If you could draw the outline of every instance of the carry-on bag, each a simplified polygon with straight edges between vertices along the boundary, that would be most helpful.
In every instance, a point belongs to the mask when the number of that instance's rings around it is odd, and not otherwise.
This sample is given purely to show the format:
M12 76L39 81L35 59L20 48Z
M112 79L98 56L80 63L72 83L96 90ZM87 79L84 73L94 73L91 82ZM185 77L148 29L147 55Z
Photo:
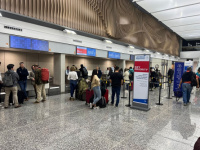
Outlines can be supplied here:
M86 102L87 104L90 103L90 100L93 95L94 95L94 91L92 90L88 90L90 89L86 90Z

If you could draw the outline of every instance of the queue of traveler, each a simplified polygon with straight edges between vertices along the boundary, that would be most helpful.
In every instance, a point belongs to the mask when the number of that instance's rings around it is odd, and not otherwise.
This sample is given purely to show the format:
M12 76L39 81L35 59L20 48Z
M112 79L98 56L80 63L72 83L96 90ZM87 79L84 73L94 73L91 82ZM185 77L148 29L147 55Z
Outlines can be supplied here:
M7 70L4 75L3 80L0 72L0 92L2 87L5 87L5 93L4 108L6 109L9 107L10 99L15 106L15 108L19 108L24 101L28 101L28 96L26 91L27 85L27 77L29 76L31 80L31 85L32 83L35 92L36 98L35 96L36 100L35 103L40 103L41 99L43 103L45 100L46 102L46 97L45 84L48 83L49 77L49 73L48 69L44 68L42 69L37 65L32 65L31 68L32 70L29 75L28 71L25 67L23 62L19 62L19 67L15 73L14 68L14 64L11 64L7 65ZM18 91L18 84L20 88ZM41 97L42 95L42 99Z
M125 83L128 90L128 87L130 83L133 79L134 71L132 67L128 68L130 69L125 69L123 74L123 70L121 69L117 66L107 68L106 74L107 78L106 77L106 82L101 80L102 74L100 67L98 67L92 71L92 73L91 80L88 80L88 72L86 67L82 64L80 67L80 69L77 69L77 67L75 65L71 66L70 70L68 74L68 80L70 80L70 100L75 100L76 95L75 97L74 94L76 89L76 94L77 93L80 94L81 92L77 92L79 90L79 91L83 88L80 89L77 89L81 87L78 87L79 82L87 82L91 84L91 90L93 90L94 97L93 98L92 103L90 103L90 108L98 108L97 104L102 98L102 88L104 92L105 90L105 84L107 83L111 84L112 88L111 104L114 105L116 106L114 107L118 107L119 103L121 86L122 85ZM116 103L114 99L116 95ZM80 86L85 86L81 84L80 84ZM67 69L66 71L66 76L67 74ZM86 88L87 90L87 86L86 84Z

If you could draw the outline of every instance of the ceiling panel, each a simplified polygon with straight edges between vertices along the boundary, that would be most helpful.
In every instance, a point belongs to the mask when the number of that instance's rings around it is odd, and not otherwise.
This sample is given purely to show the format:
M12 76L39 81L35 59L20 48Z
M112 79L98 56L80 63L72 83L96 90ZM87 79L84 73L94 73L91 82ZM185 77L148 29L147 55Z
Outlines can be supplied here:
M196 4L198 5L192 5L185 7L184 7L173 9L168 10L160 12L154 13L153 15L161 21L180 18L191 16L200 15L200 4Z
M181 26L193 24L197 24L200 23L200 15L198 16L189 17L177 19L175 20L163 21L164 24L170 27L177 26Z
M199 3L199 0L144 0L140 1L138 0L137 2L138 4L149 12L151 13L164 10L169 9L176 7L180 7L193 4L198 3Z
M176 32L183 31L197 30L199 30L200 28L200 24L195 24L193 25L181 26L175 27L171 27L172 30Z

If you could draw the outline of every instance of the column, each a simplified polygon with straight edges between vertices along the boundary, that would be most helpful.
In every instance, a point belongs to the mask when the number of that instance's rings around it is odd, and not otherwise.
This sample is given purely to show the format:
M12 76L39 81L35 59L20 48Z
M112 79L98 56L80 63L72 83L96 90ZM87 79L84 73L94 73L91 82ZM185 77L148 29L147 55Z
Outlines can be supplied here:
M65 54L54 54L54 84L59 85L60 87L60 91L61 93L65 92L65 68L66 70L65 65Z

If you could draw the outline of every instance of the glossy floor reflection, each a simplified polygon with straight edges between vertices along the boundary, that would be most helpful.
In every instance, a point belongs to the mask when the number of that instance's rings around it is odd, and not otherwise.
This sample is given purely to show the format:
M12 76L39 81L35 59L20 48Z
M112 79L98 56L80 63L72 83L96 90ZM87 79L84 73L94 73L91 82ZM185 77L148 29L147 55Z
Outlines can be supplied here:
M18 109L11 108L7 109L0 108L0 150L57 150L61 149L66 150L70 149L79 150L98 150L102 149L125 150L131 149L132 150L192 150L193 146L200 134L200 91L194 91L191 99L192 103L188 106L182 106L182 100L176 103L175 99L166 99L167 94L167 90L162 90L162 100L163 106L158 106L154 104L158 101L158 89L157 89L150 93L150 97L151 111L145 112L131 109L124 106L128 103L128 99L121 99L120 102L119 109L109 105L107 108L96 110L91 110L81 101L68 101L69 94L63 94L61 95L48 97L48 102L37 104L33 104L34 99L30 100Z

